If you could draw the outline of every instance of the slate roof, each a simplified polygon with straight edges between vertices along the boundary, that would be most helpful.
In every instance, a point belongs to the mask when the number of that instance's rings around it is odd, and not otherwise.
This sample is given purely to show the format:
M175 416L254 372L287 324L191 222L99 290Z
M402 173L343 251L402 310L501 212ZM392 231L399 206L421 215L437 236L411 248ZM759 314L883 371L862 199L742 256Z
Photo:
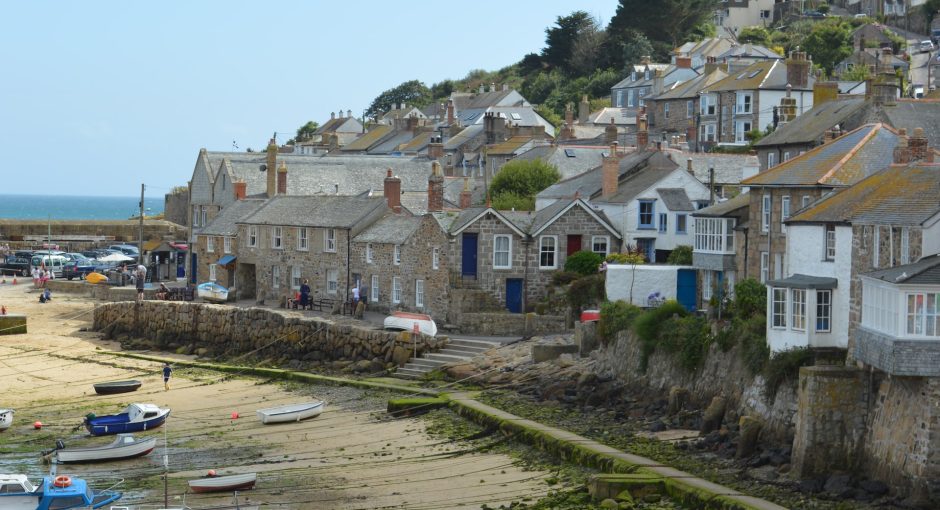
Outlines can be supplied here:
M695 42L686 42L674 51L674 54L681 56L716 56L722 53L735 44L730 38L724 37L714 37Z
M389 125L378 125L373 127L370 131L359 137L354 140L340 149L342 151L365 151L377 143L394 130L393 127Z
M265 200L255 199L246 199L235 201L223 208L215 218L206 226L199 230L198 235L227 236L236 236L238 232L236 223L253 214L264 204Z
M744 208L749 207L750 201L749 193L745 192L738 195L728 200L695 211L692 215L700 217L721 217L731 215L737 211Z
M726 51L717 56L718 60L733 58L750 58L773 59L783 59L783 57L775 52L764 46L755 44L745 43L746 44L735 45Z
M402 192L400 196L400 200L402 207L415 216L419 216L427 213L427 203L428 195L426 191L410 191L408 192ZM443 206L446 209L458 209L458 204L450 201L445 198ZM479 186L480 190L482 190L482 186Z
M365 198L347 196L301 196L279 195L269 199L254 213L238 221L239 224L272 225L330 228L352 228L378 208L387 207L384 196Z
M371 146L366 153L371 154L387 154L399 151L400 146L405 144L414 138L414 134L412 131L400 130L399 131L395 131L385 137L378 143Z
M785 90L787 82L786 64L781 60L774 59L757 62L740 71L732 73L727 77L706 88L703 92L712 93L710 92L745 90ZM808 86L804 90L812 90L815 79L810 75ZM801 90L794 87L793 90Z
M892 165L835 194L821 200L793 216L787 223L855 223L893 225L920 225L940 212L940 164L906 166Z
M641 64L633 66L638 79L633 80L632 73L627 75L624 79L611 87L613 89L619 89L630 88L638 86L642 83L646 85L651 85L656 71L660 71L664 77L673 71L678 68L673 64L665 64L651 63L649 64ZM646 69L650 69L650 81L644 78Z
M444 150L455 150L470 142L475 138L482 135L485 127L481 124L476 124L468 126L444 142Z
M650 188L676 170L676 166L671 167L665 166L652 166L641 170L619 181L617 193L609 197L603 198L600 190L591 196L592 201L596 202L617 203L626 203L631 201L644 191Z
M662 199L667 208L671 211L691 211L695 210L684 189L680 188L657 188L656 190Z
M389 214L380 219L368 227L352 239L353 242L366 243L385 243L400 244L412 236L420 226L422 217L400 215L396 214Z
M686 168L688 163L688 159L692 159L693 176L701 182L706 184L710 181L709 168L714 169L714 181L716 185L738 184L744 179L758 173L760 164L756 155L742 154L700 153L666 150L679 165Z
M698 99L700 91L727 77L729 75L720 69L716 69L710 73L698 76L695 78L681 83L670 90L664 92L654 98L656 100L687 99Z
M898 135L890 128L882 124L867 124L828 143L815 148L743 181L742 185L771 186L815 186L820 185L836 187L850 185L891 164L893 160L893 150L898 141Z
M914 129L920 127L924 129L924 134L928 139L929 146L933 148L940 148L940 101L932 100L898 99L896 104L880 107L879 112L880 120L889 124L895 128L905 128L909 136L913 134Z
M540 160L556 167L563 180L583 173L601 165L605 154L611 150L606 146L575 146L557 145L553 146L546 145L535 147L517 156L513 159L527 161Z
M431 137L435 134L431 132L424 132L416 134L410 141L403 144L399 147L399 150L406 153L416 153L427 147L430 142Z
M511 155L513 154L525 145L533 140L533 136L520 136L512 136L507 140L488 147L487 152L488 155Z
M470 97L468 102L463 107L463 109L472 109L483 108L483 109L497 105L513 92L515 91L511 89L509 90L498 90L481 93Z
M610 123L612 117L614 120L614 124L619 126L630 125L635 125L636 121L635 110L628 110L624 108L605 107L589 115L588 123L603 127Z
M932 285L936 285L940 284L940 254L935 254L921 258L919 261L912 263L875 271L863 274L864 276L895 284Z
M856 97L830 101L814 106L808 111L796 117L796 119L782 126L755 144L756 147L766 147L779 145L816 143L823 139L826 131L862 109L866 103L864 97Z
M583 173L560 181L538 193L535 198L552 199L572 198L577 192L583 197L588 198L601 191L602 187L602 167L600 166ZM623 156L619 163L619 174L622 183L625 175L636 170L653 166L670 165L664 161L665 157L657 151L638 151ZM675 163L668 161L673 164L670 168L675 168Z

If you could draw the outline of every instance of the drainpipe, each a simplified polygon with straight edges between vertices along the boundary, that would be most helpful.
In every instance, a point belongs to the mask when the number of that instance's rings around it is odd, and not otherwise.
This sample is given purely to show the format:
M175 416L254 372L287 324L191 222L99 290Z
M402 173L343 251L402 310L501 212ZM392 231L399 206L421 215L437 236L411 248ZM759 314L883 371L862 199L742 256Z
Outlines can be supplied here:
M524 268L523 279L522 308L522 313L525 314L527 307L528 281L528 272L530 251L532 243L530 239L524 237L523 242L525 246Z
M351 228L347 228L347 240L346 263L346 267L347 271L346 278L346 283L345 296L344 301L349 301L349 289L350 281L349 283L350 275L350 248Z

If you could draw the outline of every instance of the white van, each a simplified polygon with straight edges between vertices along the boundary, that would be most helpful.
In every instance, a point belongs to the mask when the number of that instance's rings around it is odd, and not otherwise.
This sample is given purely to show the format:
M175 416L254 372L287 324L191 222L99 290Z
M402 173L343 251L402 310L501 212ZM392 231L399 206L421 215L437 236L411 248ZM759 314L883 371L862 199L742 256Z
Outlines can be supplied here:
M61 278L63 274L64 266L69 260L65 256L59 255L36 255L32 257L30 264L32 268L38 268L43 267L47 270L52 270L56 278Z

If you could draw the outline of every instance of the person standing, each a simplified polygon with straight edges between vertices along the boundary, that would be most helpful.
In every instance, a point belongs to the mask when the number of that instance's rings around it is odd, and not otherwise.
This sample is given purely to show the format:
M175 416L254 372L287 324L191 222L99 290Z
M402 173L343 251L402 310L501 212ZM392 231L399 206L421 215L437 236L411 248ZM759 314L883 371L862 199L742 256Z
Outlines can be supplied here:
M163 378L165 387L165 391L169 391L169 381L171 374L172 370L169 363L165 362L162 370L163 374Z
M310 292L310 288L308 279L304 279L302 284L300 287L300 303L301 309L305 309L306 307L310 305L309 298Z
M144 288L146 276L143 266L139 266L139 267L136 273L135 283L137 292L137 301L142 302L144 298Z

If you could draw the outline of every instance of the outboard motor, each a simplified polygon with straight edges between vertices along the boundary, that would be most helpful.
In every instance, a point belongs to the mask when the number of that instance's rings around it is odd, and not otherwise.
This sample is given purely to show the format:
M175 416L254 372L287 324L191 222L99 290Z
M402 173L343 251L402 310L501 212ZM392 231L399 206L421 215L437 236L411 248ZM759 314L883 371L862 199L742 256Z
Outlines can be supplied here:
M59 439L57 439L56 442L56 449L65 449L65 444L63 440Z

